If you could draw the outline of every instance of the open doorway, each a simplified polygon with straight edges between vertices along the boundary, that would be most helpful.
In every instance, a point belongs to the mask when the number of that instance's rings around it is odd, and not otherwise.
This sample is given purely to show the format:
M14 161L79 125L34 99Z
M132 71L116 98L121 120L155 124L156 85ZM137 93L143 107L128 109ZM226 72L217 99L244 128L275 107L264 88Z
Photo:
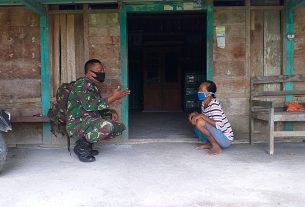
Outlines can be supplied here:
M187 115L190 111L201 110L197 98L197 89L199 84L206 79L206 47L206 13L200 12L158 13L132 13L127 15L128 47L128 67L129 87L132 92L129 98L129 139L135 138L139 139L148 138L156 139L165 138L187 138L194 137L191 127L187 120Z

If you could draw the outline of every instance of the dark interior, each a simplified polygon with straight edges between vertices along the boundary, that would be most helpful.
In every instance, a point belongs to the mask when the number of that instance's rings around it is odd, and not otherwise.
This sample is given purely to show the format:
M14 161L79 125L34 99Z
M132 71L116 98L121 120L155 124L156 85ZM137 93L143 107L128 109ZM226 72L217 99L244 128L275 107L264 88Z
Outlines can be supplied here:
M160 112L169 111L189 111L198 107L194 101L197 90L198 84L206 79L206 14L202 12L184 12L182 13L142 13L128 14L127 18L128 38L128 55L129 87L132 92L129 98L129 102L130 110L143 111L156 111ZM187 103L192 100L195 103Z
M199 111L200 107L197 98L197 91L199 84L206 79L206 14L203 12L182 12L178 13L140 13L128 14L127 18L128 38L128 55L129 87L131 91L129 98L129 114L130 138L149 139L194 138L191 125L187 122L187 113L194 110Z

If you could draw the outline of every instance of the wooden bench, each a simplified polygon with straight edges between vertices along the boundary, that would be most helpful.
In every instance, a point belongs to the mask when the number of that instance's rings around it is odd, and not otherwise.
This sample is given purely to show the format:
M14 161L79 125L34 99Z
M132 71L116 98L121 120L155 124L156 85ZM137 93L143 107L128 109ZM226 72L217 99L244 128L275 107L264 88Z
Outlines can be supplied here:
M50 122L49 118L45 116L12 116L11 118L11 122L14 123L32 123L39 122L37 123L42 122Z
M276 131L274 126L276 122L305 122L305 112L287 112L286 107L285 96L290 95L296 97L305 97L305 90L285 90L285 83L292 82L292 83L301 82L305 82L305 75L281 75L279 76L257 76L251 78L250 99L250 133L249 135L250 139L250 143L253 144L254 122L255 119L266 121L268 122L269 148L269 153L271 156L274 152L274 137L305 137L305 131ZM276 90L266 90L266 84L278 84L272 88Z

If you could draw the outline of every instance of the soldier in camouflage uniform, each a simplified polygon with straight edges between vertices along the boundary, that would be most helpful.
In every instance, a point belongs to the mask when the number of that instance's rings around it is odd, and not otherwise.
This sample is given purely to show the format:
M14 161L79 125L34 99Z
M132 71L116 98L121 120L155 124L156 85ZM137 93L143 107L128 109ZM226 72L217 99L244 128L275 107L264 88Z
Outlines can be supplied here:
M107 98L102 98L99 90L97 84L104 82L105 76L104 68L101 62L95 58L90 60L85 63L85 77L79 79L74 83L68 98L67 111L67 127L66 125L67 132L70 137L78 139L74 148L74 152L78 155L80 161L87 162L95 161L95 155L97 155L97 150L92 150L92 144L105 139L120 135L125 129L124 124L118 122L118 115L116 111L108 108L110 104L129 94L129 90L123 90L119 87L114 91L112 95Z

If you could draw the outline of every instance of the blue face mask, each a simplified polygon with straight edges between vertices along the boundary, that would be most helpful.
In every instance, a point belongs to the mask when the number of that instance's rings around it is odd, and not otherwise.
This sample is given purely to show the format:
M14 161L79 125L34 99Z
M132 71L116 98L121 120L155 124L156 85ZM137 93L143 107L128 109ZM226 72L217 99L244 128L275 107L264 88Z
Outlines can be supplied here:
M204 92L199 92L197 93L198 97L198 100L203 101L206 97Z
M208 95L207 97L205 93L211 94L213 93L208 92L199 92L197 93L198 97L198 100L203 101L210 95Z

